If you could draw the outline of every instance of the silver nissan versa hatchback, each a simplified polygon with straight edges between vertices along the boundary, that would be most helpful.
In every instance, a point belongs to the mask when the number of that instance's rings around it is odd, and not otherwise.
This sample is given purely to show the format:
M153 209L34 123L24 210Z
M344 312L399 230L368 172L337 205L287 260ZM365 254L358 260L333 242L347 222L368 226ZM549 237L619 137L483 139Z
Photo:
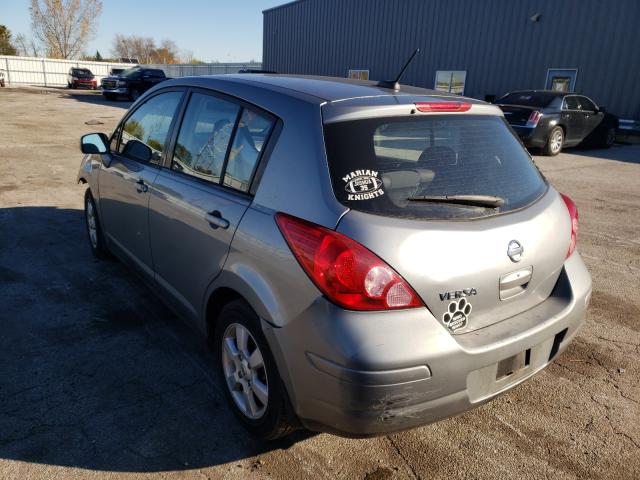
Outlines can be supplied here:
M250 431L268 440L282 436L299 427L357 437L382 434L427 424L478 406L540 372L572 340L583 321L591 292L591 278L576 248L579 215L574 203L547 183L495 105L416 87L387 88L373 82L277 75L234 75L177 79L161 83L136 101L110 137L100 133L82 136L83 157L78 179L86 184L85 215L91 249L98 258L110 252L136 268L170 307L201 331L211 342L222 384L235 414Z

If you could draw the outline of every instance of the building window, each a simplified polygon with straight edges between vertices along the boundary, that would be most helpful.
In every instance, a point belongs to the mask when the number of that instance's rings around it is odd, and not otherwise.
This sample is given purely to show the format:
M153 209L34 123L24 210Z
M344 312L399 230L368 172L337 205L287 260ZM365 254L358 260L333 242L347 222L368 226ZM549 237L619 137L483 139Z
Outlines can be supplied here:
M569 69L560 69L552 68L547 70L547 75L545 87L548 90L570 93L574 92L574 90L577 74L577 69L567 68Z
M348 79L365 80L369 80L369 70L361 70L349 69L348 74Z
M435 81L435 90L462 95L464 92L466 77L466 71L437 71Z

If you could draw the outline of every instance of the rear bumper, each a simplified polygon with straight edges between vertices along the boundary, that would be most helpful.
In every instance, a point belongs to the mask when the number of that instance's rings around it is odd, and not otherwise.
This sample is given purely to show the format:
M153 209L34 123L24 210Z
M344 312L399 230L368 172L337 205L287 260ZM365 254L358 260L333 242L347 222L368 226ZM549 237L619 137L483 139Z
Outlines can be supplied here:
M527 147L542 148L546 145L548 137L548 132L540 126L533 128L521 126L517 126L511 125L511 128L517 133L519 137L522 141Z
M591 292L591 278L577 252L566 263L553 294L544 302L528 311L493 325L466 334L452 335L434 319L426 309L372 313L346 312L321 299L285 327L275 328L264 322L264 328L295 410L303 424L309 429L359 437L384 434L423 425L469 410L512 388L541 370L572 340L583 321ZM529 365L510 375L497 380L498 362L529 350Z

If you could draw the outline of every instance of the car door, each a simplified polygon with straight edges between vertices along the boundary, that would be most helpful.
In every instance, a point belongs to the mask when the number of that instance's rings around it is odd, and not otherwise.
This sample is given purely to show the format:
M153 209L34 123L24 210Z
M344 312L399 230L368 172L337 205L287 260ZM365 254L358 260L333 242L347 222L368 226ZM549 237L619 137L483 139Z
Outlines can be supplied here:
M175 307L196 322L199 318L204 294L209 285L220 271L226 259L235 230L251 201L250 186L265 143L274 123L272 117L226 97L195 89L190 95L179 129L174 135L172 156L156 179L149 206L151 242L156 282L168 295Z
M584 113L580 110L580 106L577 95L570 95L564 97L561 116L562 123L565 127L565 145L570 146L578 143L583 139L584 123Z
M582 136L583 139L590 135L599 125L602 121L604 117L603 113L599 112L594 102L588 98L583 96L578 96L578 100L580 105L580 109L583 113L584 122Z
M149 278L153 278L153 269L149 239L148 211L149 195L153 188L153 183L163 163L172 125L177 113L184 91L177 89L157 94L146 100L127 116L117 129L111 141L112 150L99 175L99 188L101 216L107 241L114 248L142 270Z

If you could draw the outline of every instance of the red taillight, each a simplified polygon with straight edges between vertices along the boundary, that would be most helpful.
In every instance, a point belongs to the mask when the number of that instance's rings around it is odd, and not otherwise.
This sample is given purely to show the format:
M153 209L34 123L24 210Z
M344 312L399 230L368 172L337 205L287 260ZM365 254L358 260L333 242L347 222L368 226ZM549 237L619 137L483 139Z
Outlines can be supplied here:
M444 101L442 102L416 102L415 105L417 110L421 112L467 112L471 107L472 104L458 101Z
M571 234L570 243L566 258L572 255L576 248L579 225L579 216L577 208L575 204L567 195L561 194L562 197L567 207L570 216L571 224Z
M531 112L531 113L526 124L526 126L531 127L536 127L539 121L542 116L542 112L535 110Z
M413 308L423 306L422 302L414 291L392 268L370 251L355 241L337 232L283 213L276 213L276 221L284 237L296 258L304 270L317 287L333 302L342 307L353 310L380 310Z

